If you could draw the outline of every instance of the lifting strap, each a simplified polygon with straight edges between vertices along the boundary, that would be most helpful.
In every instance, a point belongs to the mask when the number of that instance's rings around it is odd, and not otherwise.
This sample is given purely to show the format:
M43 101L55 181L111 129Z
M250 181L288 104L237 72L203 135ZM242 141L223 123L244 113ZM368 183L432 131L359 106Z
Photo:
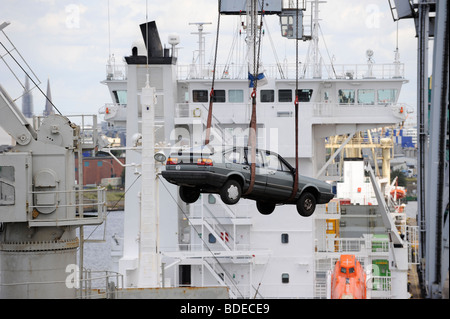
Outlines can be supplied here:
M299 117L298 113L299 103L298 93L299 87L298 89L299 67L299 63L298 59L299 53L298 54L299 48L298 32L299 30L298 20L299 5L298 0L296 1L297 7L296 32L296 81L295 100L294 104L295 110L295 166L294 183L292 193L288 201L294 201L297 194L298 188L299 165L298 164L298 143L299 145L298 136L298 117Z
M215 54L214 58L213 75L212 84L210 94L210 99L208 113L206 129L205 140L204 145L208 145L210 141L210 134L212 122L212 112L213 108L214 92L215 79L216 71L217 60L218 50L219 37L220 25L221 15L219 9L218 17L217 29L216 33ZM219 8L221 7L221 0L219 0Z
M251 94L252 100L252 111L250 123L250 129L249 136L248 147L251 151L251 171L250 182L249 187L244 195L249 195L253 190L255 181L256 169L256 150L257 130L256 107L257 87L259 74L260 52L261 44L261 40L263 25L264 9L265 5L263 0L261 8L261 17L259 31L259 37L257 55L256 52L256 38L254 35L254 46L253 48L254 52L253 56L254 60L253 67L254 65L253 76L253 90ZM253 34L256 35L256 20L258 9L256 3L258 2L254 0L253 5L254 6L253 13L254 15L252 28L254 28Z

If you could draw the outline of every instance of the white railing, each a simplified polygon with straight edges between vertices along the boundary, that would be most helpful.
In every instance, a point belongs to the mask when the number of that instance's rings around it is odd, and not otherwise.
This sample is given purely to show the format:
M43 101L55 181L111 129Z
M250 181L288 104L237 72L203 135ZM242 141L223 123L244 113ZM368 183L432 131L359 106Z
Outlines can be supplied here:
M123 275L119 273L111 271L93 271L89 269L83 269L83 272L81 272L78 294L78 299L118 299L120 291L123 287Z
M325 238L326 244L324 245L319 245L322 247L320 252L331 253L361 253L370 255L373 254L384 254L389 252L389 240L381 238ZM316 248L320 248L317 242L316 244Z
M404 64L400 63L389 63L385 64L338 64L322 65L319 73L323 79L380 79L403 78L405 73ZM297 72L295 63L280 63L279 65L269 64L260 66L260 72L265 74L268 79L295 79ZM218 64L216 67L216 79L239 79L244 80L248 79L248 68L247 64L229 64L231 65ZM197 65L178 65L178 79L182 80L191 79L211 79L214 73L211 66L207 66L200 72ZM310 64L301 66L299 72L299 78L304 79L310 79L315 77L315 66Z
M106 67L106 80L111 81L122 81L127 80L127 65L123 65L107 64Z
M55 210L62 208L78 210L78 212L89 210L91 214L88 216L92 216L92 212L96 213L94 217L81 216L70 218L60 218L58 212L54 213L47 218L43 219L33 219L30 216L29 224L33 226L48 226L52 225L63 226L74 225L72 226L91 225L95 225L103 223L106 218L107 209L106 202L106 188L97 187L99 188L88 190L77 190L55 191L33 191L29 193L34 197L42 195L46 197L50 197L55 199L55 204L51 205L45 205L33 204L28 206L30 211L43 209L44 210L48 209ZM66 199L65 204L61 203L60 199Z

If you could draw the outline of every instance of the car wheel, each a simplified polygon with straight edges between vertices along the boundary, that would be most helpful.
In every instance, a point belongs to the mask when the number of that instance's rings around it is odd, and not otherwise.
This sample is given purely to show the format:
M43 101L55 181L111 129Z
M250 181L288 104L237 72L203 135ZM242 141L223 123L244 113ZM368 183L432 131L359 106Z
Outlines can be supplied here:
M306 192L302 194L297 202L297 210L300 215L304 217L308 217L312 215L314 213L316 205L316 199L314 195L308 192Z
M237 180L230 179L223 185L220 191L220 196L223 202L228 205L233 205L237 203L240 200L242 192L242 188L239 182L235 181Z
M256 204L258 211L263 215L270 215L275 209L275 203L261 201L257 201Z
M180 186L179 193L180 197L184 202L189 204L197 201L200 195L200 190L197 188L192 187Z

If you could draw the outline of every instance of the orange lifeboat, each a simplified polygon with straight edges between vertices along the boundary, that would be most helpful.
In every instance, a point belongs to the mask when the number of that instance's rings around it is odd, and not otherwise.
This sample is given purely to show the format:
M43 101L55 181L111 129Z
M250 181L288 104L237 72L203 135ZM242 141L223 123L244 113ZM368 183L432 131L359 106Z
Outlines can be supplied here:
M392 190L391 189L390 195L391 193L391 197L399 199L406 197L406 189L402 189L396 188Z
M355 255L341 255L335 266L334 271L331 276L331 299L366 299L366 275L360 263L356 258Z

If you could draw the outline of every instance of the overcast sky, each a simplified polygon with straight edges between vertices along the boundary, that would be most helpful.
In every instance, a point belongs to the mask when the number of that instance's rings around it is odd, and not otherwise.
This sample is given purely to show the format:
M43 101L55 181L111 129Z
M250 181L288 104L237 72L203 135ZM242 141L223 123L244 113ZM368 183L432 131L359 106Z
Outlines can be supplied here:
M45 93L47 80L50 79L53 101L63 114L97 113L102 105L111 102L107 88L99 82L105 79L106 62L111 52L119 63L125 55L131 55L131 44L141 38L139 24L146 22L146 7L148 7L148 21L155 20L159 29L161 41L169 47L167 40L169 34L178 34L181 40L179 53L180 63L186 64L191 62L198 38L190 33L196 31L196 27L188 24L194 22L213 22L204 29L211 33L206 37L207 61L210 56L209 50L213 47L217 17L217 0L61 0L0 0L0 24L6 20L12 23L4 30L41 81L40 87ZM326 48L336 64L366 63L365 51L370 48L375 52L374 59L376 63L393 63L396 44L397 26L393 21L387 0L330 0L321 6L321 27L324 38L320 40L322 56L328 58ZM405 85L399 100L416 108L416 69L417 43L413 20L401 20L399 26L399 45L401 62L405 63L406 77L411 82ZM267 26L278 50L277 55L280 60L287 58L295 63L295 42L280 37L278 16L269 16ZM221 40L220 45L221 57L227 57L236 17L222 17ZM21 95L21 89L0 60L0 82L14 98ZM41 114L46 101L38 91L34 90L34 114ZM300 61L304 61L309 42L300 42ZM265 52L263 57L272 62L274 54ZM0 32L0 40L6 44L4 36ZM21 108L21 99L16 102ZM108 20L108 2L109 6L109 25ZM0 46L0 53L5 51Z

